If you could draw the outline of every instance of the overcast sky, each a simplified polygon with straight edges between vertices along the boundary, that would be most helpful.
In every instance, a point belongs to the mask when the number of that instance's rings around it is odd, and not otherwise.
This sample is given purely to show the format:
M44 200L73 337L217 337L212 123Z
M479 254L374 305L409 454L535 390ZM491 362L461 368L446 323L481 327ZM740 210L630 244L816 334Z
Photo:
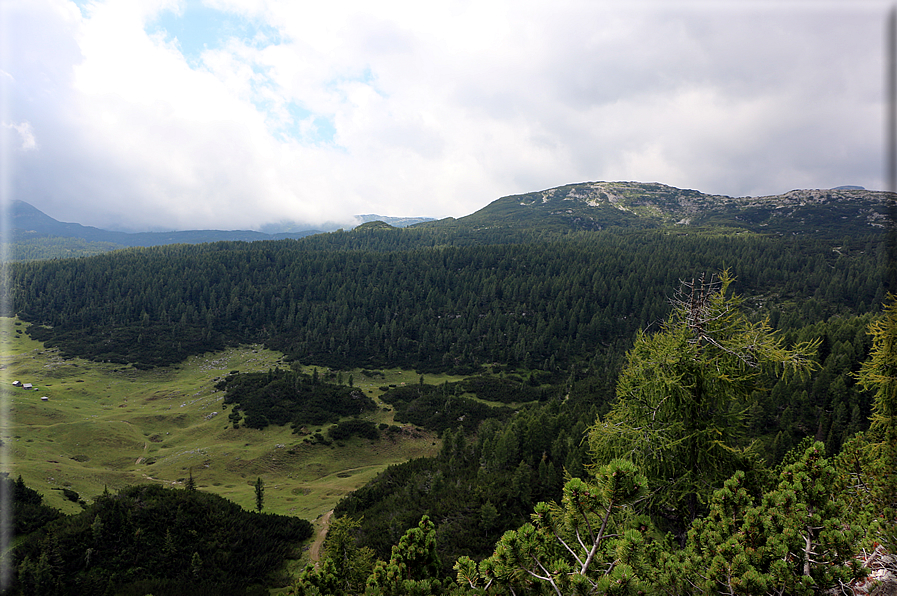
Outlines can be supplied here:
M776 194L797 188L826 188L848 184L884 189L884 23L891 4L883 1L655 2L576 0L311 1L283 0L2 0L2 168L7 197L27 201L56 219L114 229L247 229L284 220L349 222L353 214L464 216L503 196L583 181L637 180L733 196Z

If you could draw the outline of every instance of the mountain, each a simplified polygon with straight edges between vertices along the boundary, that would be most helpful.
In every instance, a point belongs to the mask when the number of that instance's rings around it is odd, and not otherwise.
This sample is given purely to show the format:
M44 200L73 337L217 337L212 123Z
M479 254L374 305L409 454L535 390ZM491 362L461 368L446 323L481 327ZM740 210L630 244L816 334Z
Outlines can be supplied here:
M357 224L348 226L343 223L325 223L320 225L315 233L330 232L345 228L353 229L360 225L376 221L385 223L393 227L403 228L420 223L435 221L435 218L423 217L404 217L384 216L376 214L363 214L354 216ZM309 225L299 222L281 222L274 224L266 224L259 229L263 232L274 235L290 233L305 233Z
M356 216L362 224L376 221L380 221L395 227L407 227L409 226L427 222L436 221L435 218L423 217L398 217L382 216L375 214L365 214Z
M760 233L795 234L818 234L835 237L872 232L883 227L888 217L888 200L892 193L865 190L859 187L843 187L825 190L795 190L779 195L756 197L737 197L705 194L696 190L680 189L657 183L623 182L587 182L500 198L473 214L457 219L442 220L424 225L473 227L538 227L560 229L599 230L611 227L653 228L667 226L684 229L697 227L718 226L740 228Z
M13 247L14 260L27 260L91 255L126 247L144 247L173 244L197 244L221 241L248 241L294 239L339 229L337 224L326 225L319 229L309 229L308 224L290 222L263 226L262 231L240 230L231 231L213 230L199 230L131 233L107 230L75 223L60 222L24 201L13 200L8 211L10 235L8 241ZM373 214L355 216L360 224L380 221L395 227L402 227L434 220L426 217L392 217Z
M889 218L888 200L892 193L867 190L857 186L845 186L824 190L793 190L780 195L745 197L706 194L696 190L677 188L657 183L599 181L573 184L518 195L504 196L466 217L437 220L425 217L392 217L369 214L355 216L363 230L372 222L382 222L392 227L484 229L515 228L562 232L574 230L595 231L611 228L648 228L669 227L682 230L713 227L735 228L754 232L787 235L811 234L816 236L839 239L881 230ZM238 230L234 231L204 230L128 233L57 221L26 202L13 200L9 214L14 258L18 260L87 255L124 247L151 246L182 243L197 244L218 241L249 241L299 238L336 229L336 223L321 230L303 229L304 224L290 222L265 226L261 231Z
M112 243L123 247L152 246L179 243L187 243L191 244L224 240L235 241L247 241L289 238L299 238L320 232L320 230L309 230L287 233L270 234L261 232L241 230L235 231L197 230L162 232L148 232L130 233L106 230L74 223L66 223L56 220L24 201L13 200L9 210L9 224L14 242L42 237L53 237L76 238L92 242Z

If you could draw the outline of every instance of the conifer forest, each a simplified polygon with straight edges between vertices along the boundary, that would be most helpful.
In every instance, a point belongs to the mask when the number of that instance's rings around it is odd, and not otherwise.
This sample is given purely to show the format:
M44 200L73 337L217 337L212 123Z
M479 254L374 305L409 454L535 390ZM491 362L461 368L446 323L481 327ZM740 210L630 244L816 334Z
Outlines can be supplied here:
M491 226L438 221L402 229L373 225L297 239L128 248L85 257L11 263L8 297L31 337L63 355L143 370L167 368L194 356L252 342L283 354L285 366L258 373L234 371L220 379L229 425L254 429L330 427L307 440L325 443L356 437L382 442L409 425L438 435L438 454L391 466L338 503L318 562L297 570L284 565L314 533L308 519L263 512L271 488L257 481L257 510L250 511L195 485L174 488L148 483L85 496L79 513L64 514L44 504L41 494L11 474L2 479L16 539L4 557L12 573L9 594L72 595L288 594L292 595L849 594L874 591L897 552L897 313L886 233L870 226L815 233L790 233L711 223L703 226L513 226L504 221ZM421 382L383 388L376 401L354 386L348 370L413 369ZM370 423L365 416L383 406L394 412L394 425ZM431 384L423 375L451 375L452 381ZM322 371L345 371L339 381Z

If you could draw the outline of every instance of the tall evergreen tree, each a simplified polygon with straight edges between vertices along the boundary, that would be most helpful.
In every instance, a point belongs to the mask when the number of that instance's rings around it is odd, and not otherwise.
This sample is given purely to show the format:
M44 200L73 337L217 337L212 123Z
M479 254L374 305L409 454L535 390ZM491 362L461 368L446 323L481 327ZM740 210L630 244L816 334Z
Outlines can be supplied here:
M373 569L375 557L372 549L358 546L357 537L360 521L348 516L333 519L328 529L324 545L323 562L318 566L309 565L296 579L289 593L292 596L338 596L364 593L365 584Z
M259 476L256 481L254 486L255 492L255 497L256 511L261 512L264 505L264 482Z

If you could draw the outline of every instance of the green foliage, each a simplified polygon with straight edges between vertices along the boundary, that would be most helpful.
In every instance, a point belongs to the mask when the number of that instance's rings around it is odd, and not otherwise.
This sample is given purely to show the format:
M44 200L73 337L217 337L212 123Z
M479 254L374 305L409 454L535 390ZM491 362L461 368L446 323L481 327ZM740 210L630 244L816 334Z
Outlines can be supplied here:
M889 294L888 302L885 306L884 317L870 324L868 332L872 339L872 347L868 360L864 362L857 376L861 385L876 392L871 421L870 433L879 440L878 447L883 450L891 450L889 454L881 453L885 456L893 457L897 444L897 297Z
M668 578L676 558L657 556L657 546L626 509L601 509L614 492L595 481L564 485L564 475L585 475L584 421L601 419L589 436L599 467L624 454L646 475L655 518L672 518L684 541L689 521L709 508L707 523L694 525L696 557L709 556L711 545L725 555L702 560L719 589L721 576L745 578L735 591L778 585L803 590L802 569L770 566L751 558L750 548L800 560L799 533L835 553L842 538L794 521L814 497L802 475L768 490L769 503L751 498L764 462L746 447L756 438L771 465L807 436L823 439L831 454L845 444L842 472L859 515L869 521L867 539L882 540L895 525L892 435L893 407L892 312L872 335L873 353L859 380L852 375L870 347L867 313L885 296L876 270L875 238L853 238L836 246L810 238L737 235L712 230L608 231L592 234L473 229L468 223L407 230L367 229L291 242L228 243L132 250L87 259L13 265L11 293L33 336L70 354L145 367L171 364L198 353L241 342L261 342L307 364L341 369L402 366L424 372L478 373L460 383L389 388L382 397L394 408L395 419L442 433L441 455L392 467L337 506L339 515L364 516L351 531L353 548L367 548L383 559L371 593L437 591L436 577L463 554L457 569L481 588L499 567L474 563L494 551L494 537L514 527L515 537L503 551L506 575L489 588L541 591L629 590L645 584L649 563L666 560ZM234 541L214 530L215 546L205 546L175 522L161 539L133 526L106 551L124 521L95 509L82 521L84 566L65 569L84 593L108 593L126 583L159 593L176 593L168 577L144 573L149 564L133 553L157 550L178 561L148 559L199 595L204 586L230 582L226 570L240 567L222 555ZM320 425L371 410L370 398L346 388L301 375L294 370L230 376L222 383L233 424L263 429L268 424ZM30 537L19 560L22 583L52 593L61 589L58 553L76 552L69 538L38 548ZM392 549L426 512L440 524L403 545L404 552L433 532L433 551L442 571L408 579L407 556L392 557ZM746 300L726 296L727 277L678 297L671 316L664 290L697 271L726 267L736 269ZM347 573L335 554L306 582L309 593L360 592L366 571L353 572L352 587L340 583ZM545 558L544 581L514 583L528 572L511 564L521 551ZM346 419L326 432L331 439L380 434L370 422ZM575 529L592 538L603 535L584 574ZM787 368L810 369L809 347L819 337L818 374L775 376ZM554 500L562 505L537 509L552 520L525 524L534 502ZM748 472L729 484L725 506L710 497L737 468ZM817 500L821 523L845 516ZM768 542L744 545L739 528L749 528ZM872 408L881 418L861 439L848 439L865 428ZM477 400L529 404L523 409L491 408ZM628 359L611 412L613 386L629 346ZM124 571L108 571L118 551L132 557L115 563ZM821 586L838 573L808 576ZM589 534L605 521L615 534ZM616 223L626 224L631 215L615 209ZM562 215L550 225L570 230ZM386 440L394 440L398 427L386 427ZM792 461L811 471L823 464ZM762 518L762 507L779 512ZM661 333L648 332L665 319ZM314 440L330 444L320 430Z
M495 538L505 530L518 527L528 519L535 501L560 499L565 469L572 472L585 457L585 447L582 442L586 419L594 419L593 401L603 394L592 393L594 386L590 384L584 389L576 388L566 401L552 400L535 408L523 410L506 422L489 419L480 424L475 437L468 437L461 426L443 431L441 453L435 458L417 459L388 468L365 486L342 499L335 509L338 516L363 517L359 531L359 544L371 547L381 559L389 557L391 546L425 514L439 520L437 549L446 574L459 556L484 557L493 551Z
M373 570L375 558L373 551L368 548L358 546L357 542L358 530L360 523L352 518L345 517L335 519L331 522L324 545L325 560L333 562L334 568L342 593L358 592L363 591L365 583Z
M321 564L307 566L294 581L288 593L291 596L341 596L351 594L362 594L365 590L365 585L374 568L375 555L371 549L358 546L358 532L360 521L349 517L333 518L327 532Z
M110 242L90 241L79 238L61 237L27 237L27 232L25 237L16 238L15 242L8 243L6 247L6 254L12 255L10 260L20 262L36 260L70 258L90 256L124 248L124 246Z
M424 384L391 388L381 396L381 400L393 406L395 412L394 417L395 422L409 423L430 430L441 432L449 428L460 426L468 433L474 432L483 420L488 418L507 419L515 412L508 407L493 407L478 401L457 395L465 381L460 384L452 384L446 383L440 386Z
M306 425L318 425L337 421L342 417L360 414L375 409L375 403L359 390L315 380L308 375L276 368L266 373L246 373L230 374L217 384L217 389L226 390L225 403L235 405L229 417L235 424L241 421L245 426L261 429L271 424L279 425L292 424L295 431Z
M680 531L697 516L715 488L736 470L754 467L745 445L745 415L749 398L758 387L764 372L806 372L817 366L811 358L817 344L810 342L787 349L765 320L752 324L742 312L740 298L726 295L732 279L725 270L718 280L700 280L683 286L671 315L661 332L650 335L640 332L617 383L617 399L611 412L589 430L589 446L597 464L618 457L629 457L648 475L651 491L652 511L672 518Z
M267 582L299 544L312 535L311 523L296 518L267 514L250 514L235 504L217 496L197 491L173 490L155 484L126 487L114 495L101 495L80 514L62 517L23 538L16 546L13 565L16 575L14 594L54 594L71 595L111 593L139 583L148 592L172 593L161 588L171 582L218 590L223 594L233 594L236 587L243 593L252 584Z
M666 231L553 234L491 230L478 232L423 229L328 234L296 241L178 245L120 251L88 258L13 264L10 292L21 318L33 323L33 336L70 354L148 367L176 363L188 356L247 341L260 342L308 363L342 369L399 366L427 371L473 372L494 362L555 373L594 356L596 346L628 342L634 333L664 319L670 310L662 290L697 271L732 266L749 295L787 297L787 303L779 305L778 327L788 327L840 313L862 313L884 300L872 238L853 238L850 251L833 252L831 243L809 238L672 234Z
M505 586L514 593L525 592L532 582L542 582L558 595L574 593L642 594L648 585L636 575L632 565L637 563L644 546L644 534L630 525L638 523L631 508L646 494L647 481L630 461L614 460L597 471L592 483L574 477L565 484L561 505L544 503L536 505L531 523L505 533L496 545L494 554L477 565L468 557L461 557L455 565L458 583L473 588L489 589L493 586Z
M869 531L873 540L882 544L890 552L897 550L897 297L889 294L883 317L871 323L867 329L872 341L872 347L868 358L862 365L857 375L858 383L874 393L870 430L846 448L843 457L858 504L869 514Z
M7 519L7 515L11 513L12 528L14 535L22 535L31 533L60 517L61 513L56 509L43 504L43 498L41 494L25 485L21 475L14 481L8 477L8 473L0 473L0 519Z
M135 367L145 369L177 363L192 355L223 349L228 343L222 334L202 326L186 324L178 325L150 323L139 325L130 324L118 325L110 321L98 338L96 329L77 326L61 325L53 328L40 326L32 327L30 335L35 339L53 346L58 346L73 356L81 356L97 361L124 364L133 363Z
M254 486L255 498L256 510L260 513L264 506L264 483L260 476L256 481Z
M516 403L529 402L544 399L546 394L538 388L527 385L521 379L502 378L486 375L465 378L459 385L463 391L473 393L480 399L496 402L507 403Z
M332 440L342 440L347 439L353 436L357 436L371 440L378 440L380 437L380 433L375 423L365 420L352 419L340 422L327 430L328 434Z
M824 444L818 442L805 450L797 462L784 467L779 476L778 485L756 502L746 488L744 472L738 472L714 493L707 516L694 522L688 534L688 544L684 550L671 556L665 569L672 572L676 592L686 594L818 594L832 588L838 588L864 576L866 572L855 559L863 532L852 520L854 516L837 480L838 471L824 456Z
M821 367L812 374L803 378L791 375L768 383L768 393L754 393L748 412L748 433L751 438L758 439L757 451L772 465L805 439L822 440L826 445L826 453L836 454L850 437L868 428L873 401L872 392L864 389L857 381L856 372L872 347L866 329L875 316L871 313L856 317L833 317L827 320L815 322L782 334L788 345L818 340L817 360Z
M441 566L436 550L436 528L428 516L423 516L417 526L408 530L402 537L397 545L392 547L392 554L388 562L377 561L368 580L366 593L371 595L394 596L405 595L422 596L441 593L441 582L437 579Z

